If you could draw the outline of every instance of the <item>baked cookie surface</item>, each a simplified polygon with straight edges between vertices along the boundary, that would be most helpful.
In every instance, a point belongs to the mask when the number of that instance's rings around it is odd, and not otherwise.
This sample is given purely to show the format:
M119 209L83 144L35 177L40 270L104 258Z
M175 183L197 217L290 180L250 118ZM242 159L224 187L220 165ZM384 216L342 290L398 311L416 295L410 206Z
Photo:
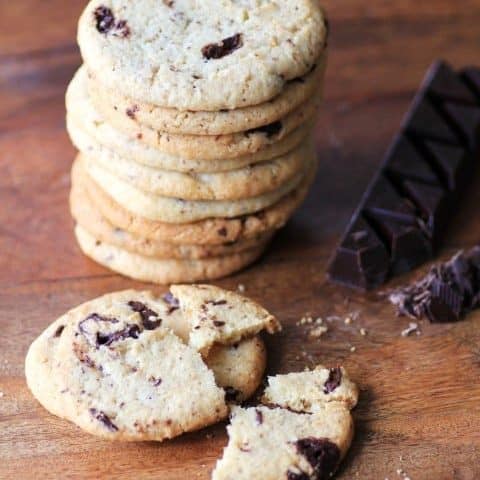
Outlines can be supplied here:
M289 80L305 75L313 66L325 47L327 28L323 13L315 0L294 0L287 2L245 0L239 1L229 0L196 2L192 0L159 1L153 0L93 0L87 6L80 19L78 31L78 40L83 58L89 69L103 80L106 88L116 90L138 101L184 110L210 110L232 109L265 102L279 94Z

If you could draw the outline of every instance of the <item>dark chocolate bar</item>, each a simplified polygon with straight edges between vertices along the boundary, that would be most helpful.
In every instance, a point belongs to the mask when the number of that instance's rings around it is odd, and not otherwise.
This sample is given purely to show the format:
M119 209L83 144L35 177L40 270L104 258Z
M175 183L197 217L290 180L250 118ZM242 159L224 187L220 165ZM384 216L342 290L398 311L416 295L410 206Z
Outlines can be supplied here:
M364 289L372 289L384 283L389 277L411 270L432 258L443 238L445 229L460 198L477 165L480 155L480 68L469 67L459 72L454 72L448 64L440 61L434 63L429 70L403 121L400 132L392 143L379 170L368 187L343 236L328 269L329 278L335 282Z

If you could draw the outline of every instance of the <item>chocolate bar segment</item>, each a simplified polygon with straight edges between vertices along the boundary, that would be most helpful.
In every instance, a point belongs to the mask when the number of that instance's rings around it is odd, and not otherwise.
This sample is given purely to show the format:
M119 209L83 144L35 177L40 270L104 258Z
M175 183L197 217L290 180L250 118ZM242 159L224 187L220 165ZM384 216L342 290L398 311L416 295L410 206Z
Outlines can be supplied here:
M459 73L454 72L445 62L436 62L430 69L403 122L401 130L390 147L380 169L368 187L335 253L328 270L329 278L336 282L364 289L374 288L390 277L410 270L431 259L443 238L446 227L464 189L471 178L480 156L480 69L468 68ZM440 285L432 290L432 298L444 298L451 294ZM369 232L358 246L352 239L359 238L358 231ZM454 297L449 296L453 316L458 314ZM435 309L435 301L431 308Z

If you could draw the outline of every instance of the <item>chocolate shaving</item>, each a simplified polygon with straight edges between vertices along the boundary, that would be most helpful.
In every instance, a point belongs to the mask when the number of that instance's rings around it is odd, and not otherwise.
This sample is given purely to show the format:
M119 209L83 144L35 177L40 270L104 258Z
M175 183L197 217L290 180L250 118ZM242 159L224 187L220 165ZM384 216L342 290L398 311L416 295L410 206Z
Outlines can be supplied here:
M152 310L142 303L137 301L129 301L128 304L131 309L135 312L139 313L142 319L142 323L145 330L153 330L157 328L161 325L162 321L159 317L158 313ZM156 318L158 320L152 320L152 318Z
M426 317L432 322L436 323L455 322L460 320L471 311L480 307L480 245L465 253L461 250L447 262L434 265L427 275L414 284L396 290L389 295L390 302L396 306L398 315L411 317L416 319Z
M242 34L238 33L234 35L226 38L217 43L208 44L203 47L201 51L204 58L208 60L213 59L219 59L225 56L230 54L243 46L243 39Z
M340 367L335 367L330 369L328 378L327 379L324 385L324 392L325 394L329 394L336 390L337 387L341 384L342 376L342 371Z
M92 416L97 420L103 424L108 430L113 432L118 431L118 428L105 413L94 408L90 408L89 411Z

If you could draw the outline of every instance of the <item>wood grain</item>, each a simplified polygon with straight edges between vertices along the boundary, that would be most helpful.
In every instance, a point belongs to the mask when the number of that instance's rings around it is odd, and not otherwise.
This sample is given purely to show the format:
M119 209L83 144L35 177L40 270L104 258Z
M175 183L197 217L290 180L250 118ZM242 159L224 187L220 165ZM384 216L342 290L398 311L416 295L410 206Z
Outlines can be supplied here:
M317 128L317 143L321 165L314 189L307 202L273 244L268 254L255 267L217 283L229 289L245 283L247 293L277 314L286 327L281 335L268 339L270 373L292 371L319 362L329 365L344 364L362 388L360 404L354 412L357 428L354 444L338 477L344 479L396 479L396 469L403 469L412 480L474 480L480 478L480 314L471 314L466 321L453 325L431 325L422 321L422 335L404 338L399 334L409 321L399 318L378 294L361 295L325 283L325 266L344 225L389 142L429 62L440 56L457 65L478 62L480 39L480 1L431 0L394 2L387 0L325 0L332 25L331 52L325 106ZM75 43L75 24L85 1L37 0L0 1L0 260L0 401L0 478L207 479L227 440L223 424L165 443L110 444L87 435L43 410L27 391L23 373L23 360L29 344L45 326L68 308L111 290L146 286L117 276L82 257L74 241L67 206L69 170L74 153L65 133L63 97L67 83L81 61ZM443 256L479 241L480 182L477 178L447 235ZM334 319L322 339L310 339L307 328L295 324L307 312L324 317L358 312L359 318L350 325ZM367 330L366 337L359 334L361 326Z

